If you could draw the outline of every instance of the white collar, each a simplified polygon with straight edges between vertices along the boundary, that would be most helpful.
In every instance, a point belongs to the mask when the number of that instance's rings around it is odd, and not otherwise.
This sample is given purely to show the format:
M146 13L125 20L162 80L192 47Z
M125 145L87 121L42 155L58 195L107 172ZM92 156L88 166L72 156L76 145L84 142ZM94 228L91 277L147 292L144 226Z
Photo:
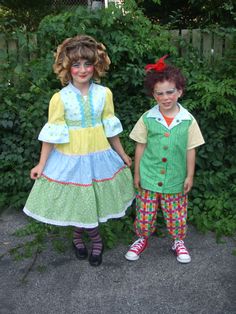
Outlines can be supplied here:
M72 82L68 82L70 83L64 88L67 88L73 91L77 94L80 94L81 96L81 93L79 89L72 84ZM94 84L95 83L91 82L89 88L89 92L91 91L94 86Z
M155 118L157 122L161 123L163 125L169 129L170 129L182 122L184 120L191 120L191 116L189 112L183 107L178 103L178 105L180 109L178 113L174 118L174 119L170 125L169 127L160 111L160 108L158 104L151 109L149 111L146 117L149 118Z

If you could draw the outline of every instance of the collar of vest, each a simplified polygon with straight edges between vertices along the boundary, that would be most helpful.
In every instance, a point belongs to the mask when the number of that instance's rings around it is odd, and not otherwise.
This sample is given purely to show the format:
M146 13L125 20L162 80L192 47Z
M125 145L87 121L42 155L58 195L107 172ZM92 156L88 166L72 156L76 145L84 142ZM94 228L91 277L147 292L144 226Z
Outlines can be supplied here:
M174 119L169 127L167 124L163 116L160 111L159 106L158 104L151 109L149 111L146 116L148 118L155 118L157 122L161 123L162 124L166 127L170 129L182 122L184 120L192 120L190 113L183 107L178 103L180 110L176 116L175 115Z

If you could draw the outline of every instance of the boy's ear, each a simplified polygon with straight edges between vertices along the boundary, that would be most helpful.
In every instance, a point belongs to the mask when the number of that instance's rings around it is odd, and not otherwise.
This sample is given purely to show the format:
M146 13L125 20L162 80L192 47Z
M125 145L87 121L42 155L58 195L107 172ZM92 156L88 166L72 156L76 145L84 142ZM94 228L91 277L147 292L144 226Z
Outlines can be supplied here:
M180 98L183 94L183 90L178 90L179 96Z

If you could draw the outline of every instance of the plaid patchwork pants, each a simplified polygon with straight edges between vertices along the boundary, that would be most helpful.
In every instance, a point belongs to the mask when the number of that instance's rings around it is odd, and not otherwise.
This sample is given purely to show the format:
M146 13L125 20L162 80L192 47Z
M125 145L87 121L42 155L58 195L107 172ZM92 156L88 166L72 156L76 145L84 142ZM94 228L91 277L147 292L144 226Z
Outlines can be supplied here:
M136 218L134 223L135 231L138 237L149 237L156 229L157 211L159 208L162 210L167 229L173 240L183 240L186 235L187 224L186 226L187 214L187 195L182 193L172 194L163 194L143 189L141 193L139 192L136 196Z

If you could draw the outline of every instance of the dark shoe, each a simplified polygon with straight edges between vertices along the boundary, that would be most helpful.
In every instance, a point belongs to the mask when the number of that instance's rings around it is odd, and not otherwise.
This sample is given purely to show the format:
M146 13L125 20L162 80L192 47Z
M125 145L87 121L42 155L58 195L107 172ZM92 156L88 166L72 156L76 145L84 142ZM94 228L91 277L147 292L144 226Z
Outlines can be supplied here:
M92 255L92 251L89 257L89 262L91 266L95 266L95 267L100 265L102 262L102 256L104 247L102 247L102 250L100 254L98 255Z
M76 257L81 260L86 259L88 256L88 251L86 247L82 248L80 248L80 249L76 247L74 243L73 244L74 248Z

